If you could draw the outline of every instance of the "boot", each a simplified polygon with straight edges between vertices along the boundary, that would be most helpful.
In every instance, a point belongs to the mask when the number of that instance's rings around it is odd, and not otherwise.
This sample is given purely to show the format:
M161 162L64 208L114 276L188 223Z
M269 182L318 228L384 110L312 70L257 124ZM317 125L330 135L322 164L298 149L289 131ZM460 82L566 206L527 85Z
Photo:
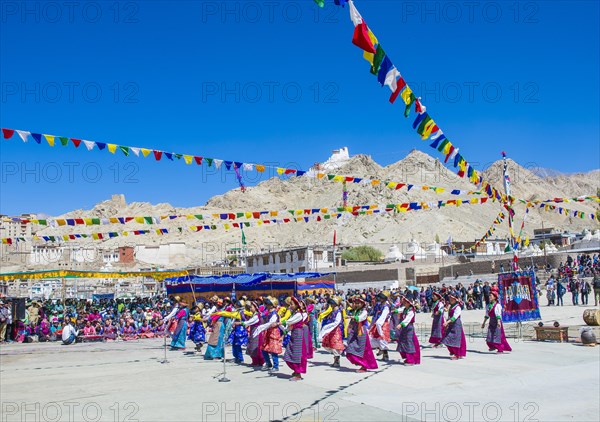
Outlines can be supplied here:
M383 356L382 360L385 362L389 361L389 357L388 352L386 349L384 352L383 350Z
M332 365L332 367L334 367L339 368L340 366L340 356L334 356L334 361Z

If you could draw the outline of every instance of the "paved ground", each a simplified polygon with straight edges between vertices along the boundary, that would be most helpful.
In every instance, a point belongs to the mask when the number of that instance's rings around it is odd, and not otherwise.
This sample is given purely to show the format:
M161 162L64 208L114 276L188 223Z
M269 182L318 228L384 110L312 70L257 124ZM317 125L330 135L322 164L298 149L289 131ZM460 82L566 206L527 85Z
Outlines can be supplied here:
M167 352L169 363L161 364L163 356L162 340L85 344L62 346L58 344L3 345L0 351L0 375L1 421L190 421L194 420L235 421L281 420L294 421L411 421L416 420L439 421L597 421L600 414L600 347L585 347L575 343L564 344L512 339L513 353L499 356L488 352L480 329L474 328L468 342L468 359L450 362L445 349L422 349L422 366L404 367L398 364L399 354L391 353L394 361L369 374L356 374L347 360L342 360L344 368L336 370L329 367L330 355L317 353L303 382L288 382L290 371L284 364L278 377L229 363L227 368L228 383L218 381L223 367L220 362L206 361L192 353ZM581 324L582 307L567 306L563 308L542 308L544 322L558 320L562 325ZM480 323L483 314L480 310L463 313L465 322ZM429 315L418 315L418 323L427 324Z

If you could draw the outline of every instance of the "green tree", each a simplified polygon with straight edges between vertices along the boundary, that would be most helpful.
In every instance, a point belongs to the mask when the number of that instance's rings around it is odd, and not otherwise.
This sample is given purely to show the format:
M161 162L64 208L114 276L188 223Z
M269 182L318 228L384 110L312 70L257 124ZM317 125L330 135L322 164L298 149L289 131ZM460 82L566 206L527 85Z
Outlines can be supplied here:
M439 235L437 233L435 237L435 241L437 244L441 244Z
M384 254L379 250L370 246L358 246L345 251L342 254L342 259L349 261L357 261L376 262L380 261Z

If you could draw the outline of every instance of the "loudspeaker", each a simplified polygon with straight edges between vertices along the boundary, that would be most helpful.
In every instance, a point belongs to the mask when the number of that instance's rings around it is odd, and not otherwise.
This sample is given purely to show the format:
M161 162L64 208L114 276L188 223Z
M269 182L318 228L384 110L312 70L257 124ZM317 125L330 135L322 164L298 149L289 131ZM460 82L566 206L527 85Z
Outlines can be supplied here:
M14 314L13 315L13 320L24 319L25 319L26 313L26 299L24 298L14 298L16 299L12 299L13 303Z

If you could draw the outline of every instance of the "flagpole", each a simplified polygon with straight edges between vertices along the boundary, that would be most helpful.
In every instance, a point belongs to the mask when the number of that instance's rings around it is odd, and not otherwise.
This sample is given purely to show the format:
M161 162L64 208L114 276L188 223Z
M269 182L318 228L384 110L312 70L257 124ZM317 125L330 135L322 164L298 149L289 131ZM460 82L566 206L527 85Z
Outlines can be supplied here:
M513 215L511 206L512 206L511 192L510 179L508 172L508 163L507 159L506 152L502 151L503 161L503 172L504 186L506 197L505 206L510 209L507 209L508 213L508 220L510 235L510 245L513 252L513 261L512 266L515 273L518 269L518 258L517 251L515 247L515 240L513 228Z
M334 282L334 295L337 291L337 274L336 245L336 232L334 229L333 246L333 262Z

